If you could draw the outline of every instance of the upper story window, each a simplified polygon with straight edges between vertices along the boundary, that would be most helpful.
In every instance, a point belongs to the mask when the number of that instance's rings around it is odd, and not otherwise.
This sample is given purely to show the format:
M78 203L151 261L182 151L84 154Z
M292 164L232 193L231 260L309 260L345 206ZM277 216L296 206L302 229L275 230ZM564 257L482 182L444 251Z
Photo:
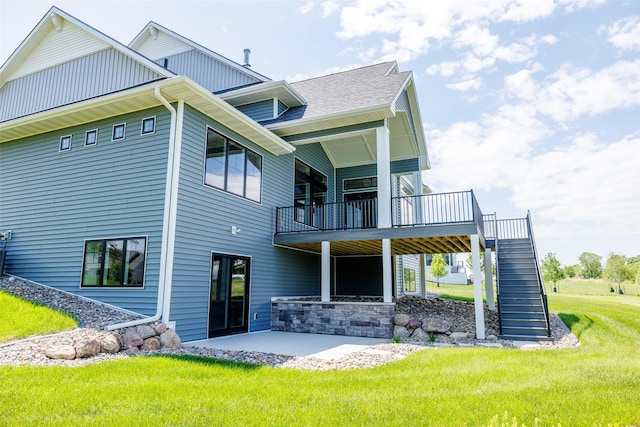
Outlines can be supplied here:
M205 184L257 202L261 202L262 174L262 157L253 151L222 135L207 127L206 159L205 166Z
M327 176L321 173L310 166L295 158L295 176L294 180L295 184L294 190L295 220L310 225L317 225L320 220L318 217L322 212L315 207L320 207L327 201Z
M122 123L123 124L118 124L113 126L112 139L113 141L122 140L125 138L125 132L126 124Z
M142 120L141 130L141 134L143 135L147 134L151 134L155 132L155 117L151 117Z
M105 286L142 287L143 283L146 251L146 237L134 237L130 238L87 240L85 244L81 287Z
M92 146L97 144L97 130L90 130L92 131L87 131L85 134L85 140L84 145L87 146Z
M62 136L60 139L59 151L66 151L70 150L71 146L71 135L65 135L67 136Z

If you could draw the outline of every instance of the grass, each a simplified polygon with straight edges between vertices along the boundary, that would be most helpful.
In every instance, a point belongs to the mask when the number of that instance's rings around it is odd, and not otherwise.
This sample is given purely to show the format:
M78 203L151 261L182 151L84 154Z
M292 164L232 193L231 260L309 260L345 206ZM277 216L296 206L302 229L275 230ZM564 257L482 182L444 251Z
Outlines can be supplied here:
M12 340L24 338L34 335L39 335L66 330L72 329L77 326L77 322L73 317L58 311L52 310L44 306L25 301L6 292L0 291L0 343Z
M640 425L640 302L636 296L580 295L559 293L548 296L550 304L580 338L582 345L572 349L527 351L511 349L467 348L430 348L400 361L370 369L349 371L309 372L277 369L194 358L140 357L73 368L56 367L0 366L0 410L0 425L178 425L332 425L409 425L460 426L501 425L515 425L612 426Z

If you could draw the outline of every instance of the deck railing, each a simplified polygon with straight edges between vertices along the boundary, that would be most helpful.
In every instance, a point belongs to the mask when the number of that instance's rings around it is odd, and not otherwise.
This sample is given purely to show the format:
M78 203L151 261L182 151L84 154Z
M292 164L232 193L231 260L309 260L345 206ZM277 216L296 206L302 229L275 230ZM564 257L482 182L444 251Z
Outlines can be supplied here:
M538 277L538 281L540 288L541 297L544 308L545 317L547 326L547 334L549 338L551 335L551 331L549 315L548 306L547 296L544 285L543 279L540 268L540 264L538 258L536 244L532 226L531 221L530 211L527 212L526 221L527 229L531 244L536 267L536 272Z
M276 212L276 234L283 233L344 230L373 228L377 228L378 206L377 199L371 199L314 205L300 205L285 207L277 207ZM472 190L459 192L411 196L394 197L391 202L392 216L392 227L440 225L476 222L482 230L484 226L484 217Z

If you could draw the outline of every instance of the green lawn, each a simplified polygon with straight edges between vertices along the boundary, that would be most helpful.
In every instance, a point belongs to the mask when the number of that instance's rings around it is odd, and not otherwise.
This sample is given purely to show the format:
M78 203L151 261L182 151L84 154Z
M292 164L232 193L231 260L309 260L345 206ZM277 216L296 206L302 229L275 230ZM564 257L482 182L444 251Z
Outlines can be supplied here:
M0 343L21 338L72 329L77 326L76 320L70 316L61 312L52 310L46 307L22 300L6 292L0 291Z
M564 426L607 426L640 425L640 298L633 296L556 294L549 296L551 310L559 313L581 340L582 345L572 349L528 351L514 349L452 348L427 349L398 362L364 370L325 372L307 372L258 367L190 358L141 357L74 368L0 366L0 425L257 425L331 426L335 425L402 426L426 425L441 426L517 425Z

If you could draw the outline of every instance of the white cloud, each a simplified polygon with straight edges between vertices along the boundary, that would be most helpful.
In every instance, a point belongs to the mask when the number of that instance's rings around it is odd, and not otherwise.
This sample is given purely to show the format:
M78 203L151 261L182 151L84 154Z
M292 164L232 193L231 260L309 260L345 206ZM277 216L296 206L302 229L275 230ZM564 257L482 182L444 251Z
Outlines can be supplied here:
M534 81L530 72L523 70L505 78L505 88L511 95L524 101L532 102L535 106L539 113L546 115L560 122L575 120L586 115L596 115L614 109L631 107L640 105L640 59L633 61L617 61L610 66L595 72L588 69L574 69L566 65L561 68L541 82Z
M482 79L476 78L477 79L472 79L456 83L448 84L446 86L448 89L462 92L467 91L473 89L479 89L482 84Z
M444 77L449 77L455 74L460 67L460 63L456 62L449 61L445 61L438 64L433 64L427 68L426 72L431 75L435 74L439 74Z
M308 13L312 11L315 6L315 2L314 1L310 1L306 3L298 8L298 11L303 15Z
M322 3L322 14L323 18L329 17L330 16L334 13L340 8L340 4L334 1L326 1Z
M632 16L615 21L617 22L607 28L601 27L601 31L606 30L608 34L608 41L619 49L628 50L640 49L640 16Z
M564 6L566 12L573 12L577 10L589 7L596 7L603 4L608 0L559 0L559 3Z

